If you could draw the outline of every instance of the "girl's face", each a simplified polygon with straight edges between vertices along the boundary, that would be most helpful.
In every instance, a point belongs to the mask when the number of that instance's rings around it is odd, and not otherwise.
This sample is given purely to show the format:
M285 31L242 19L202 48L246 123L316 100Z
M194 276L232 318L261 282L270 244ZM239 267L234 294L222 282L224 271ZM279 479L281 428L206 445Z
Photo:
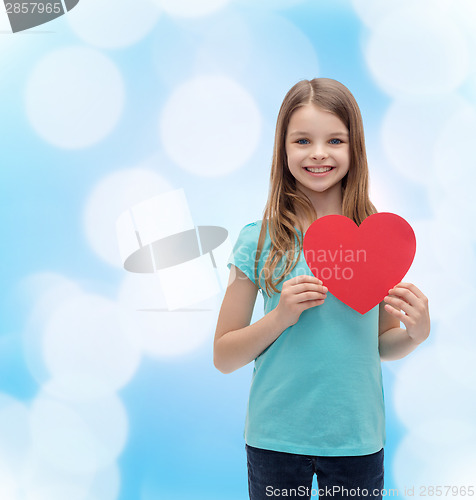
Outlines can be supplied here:
M349 170L350 162L349 131L343 122L335 115L312 104L308 104L297 109L291 115L285 140L285 145L289 169L296 180L297 187L307 195L318 192L322 193L331 189L340 189L342 180ZM319 169L317 173L310 172L306 168Z

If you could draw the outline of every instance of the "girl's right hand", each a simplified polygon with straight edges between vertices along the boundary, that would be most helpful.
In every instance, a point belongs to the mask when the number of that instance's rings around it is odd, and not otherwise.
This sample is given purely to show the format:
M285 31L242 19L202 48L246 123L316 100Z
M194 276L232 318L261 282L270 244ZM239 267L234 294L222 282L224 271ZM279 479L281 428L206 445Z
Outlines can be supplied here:
M323 304L328 290L316 276L300 275L288 280L283 283L280 299L275 311L283 324L290 326L294 325L298 320L303 311L312 307Z

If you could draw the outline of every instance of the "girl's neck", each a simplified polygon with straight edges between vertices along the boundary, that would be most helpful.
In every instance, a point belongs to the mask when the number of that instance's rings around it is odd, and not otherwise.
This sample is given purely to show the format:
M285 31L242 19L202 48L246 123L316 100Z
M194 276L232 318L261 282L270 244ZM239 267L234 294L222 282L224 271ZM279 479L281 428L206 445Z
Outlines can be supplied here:
M321 193L306 190L305 193L309 199L310 199L318 218L328 215L342 215L342 194L340 184L337 185L338 189L331 189ZM296 211L296 215L299 221L300 221L305 233L310 225L304 213L298 208Z

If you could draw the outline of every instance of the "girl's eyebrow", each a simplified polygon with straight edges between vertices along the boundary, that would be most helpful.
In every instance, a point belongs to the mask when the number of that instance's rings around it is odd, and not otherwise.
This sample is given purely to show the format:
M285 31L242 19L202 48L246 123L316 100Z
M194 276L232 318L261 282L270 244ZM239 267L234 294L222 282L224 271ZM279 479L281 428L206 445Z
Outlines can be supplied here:
M332 136L337 136L337 135L349 137L349 133L346 131L337 131L329 134L327 135ZM290 132L289 136L300 135L307 135L308 133L309 132L301 131L295 131L291 133Z

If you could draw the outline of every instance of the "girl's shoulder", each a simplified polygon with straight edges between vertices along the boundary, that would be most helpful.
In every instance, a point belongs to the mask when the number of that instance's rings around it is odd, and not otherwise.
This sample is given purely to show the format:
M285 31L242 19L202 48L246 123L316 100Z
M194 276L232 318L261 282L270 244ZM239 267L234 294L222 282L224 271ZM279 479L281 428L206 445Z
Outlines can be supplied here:
M255 248L258 245L262 227L262 220L258 220L249 223L242 227L239 238L240 239L247 242ZM269 245L269 235L266 230L264 241L264 246Z
M245 227L252 226L258 226L260 227L262 223L262 220L258 220L254 222L252 222L250 223L245 225Z
M247 224L243 227L243 230L256 231L259 233L259 232L261 229L262 224L262 220L258 220Z
M266 224L266 220L260 219L254 222L250 223L250 225L254 225L260 228L263 224L264 222L266 227L269 224Z
M245 224L239 231L238 241L244 242L248 242L249 244L253 243L257 241L260 233L261 225L261 221L256 221Z
M262 232L263 226L264 228L264 239L266 243L269 239L269 227L267 223L261 219L250 223L245 226L249 232L255 236L256 238L260 238L259 237Z

